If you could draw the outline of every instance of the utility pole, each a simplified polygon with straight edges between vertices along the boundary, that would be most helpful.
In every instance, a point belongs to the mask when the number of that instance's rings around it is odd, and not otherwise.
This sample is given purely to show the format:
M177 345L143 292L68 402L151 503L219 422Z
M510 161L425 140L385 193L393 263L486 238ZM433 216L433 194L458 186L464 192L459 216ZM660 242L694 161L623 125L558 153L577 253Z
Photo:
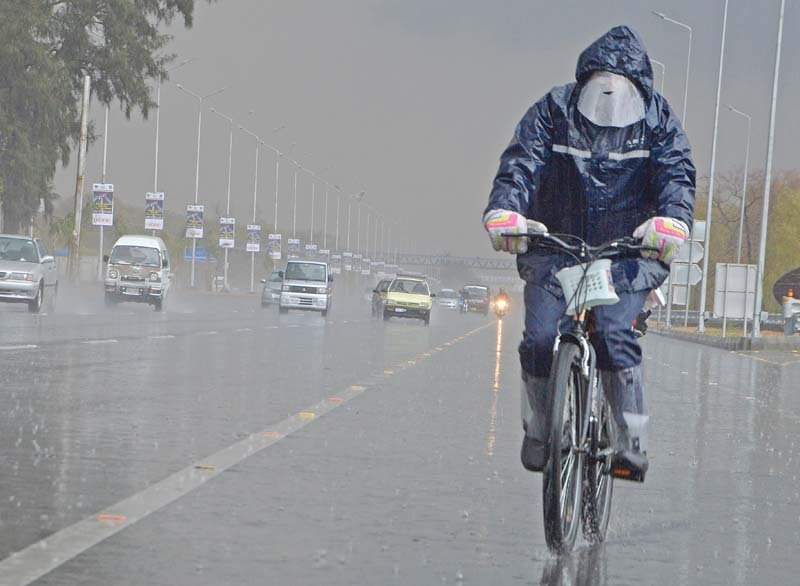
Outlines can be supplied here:
M90 95L91 80L88 75L84 77L84 82L78 155L78 165L74 203L74 226L72 235L71 248L68 260L68 270L71 280L75 282L79 279L80 245L80 238L83 202L83 195L86 160L88 121L88 110Z

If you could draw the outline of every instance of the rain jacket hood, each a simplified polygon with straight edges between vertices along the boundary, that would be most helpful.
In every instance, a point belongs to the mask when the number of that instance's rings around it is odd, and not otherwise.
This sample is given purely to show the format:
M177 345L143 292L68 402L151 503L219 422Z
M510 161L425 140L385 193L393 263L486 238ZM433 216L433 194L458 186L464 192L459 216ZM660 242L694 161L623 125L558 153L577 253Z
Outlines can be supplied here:
M585 83L592 73L599 71L607 71L625 76L635 83L648 101L653 97L653 73L652 66L642 41L638 34L632 29L627 26L616 26L595 41L581 53L576 69L575 77L579 84Z
M617 26L604 34L581 53L576 69L577 82L555 87L530 108L518 125L510 143L503 153L485 212L496 208L514 211L545 224L550 232L577 235L594 245L632 234L637 226L653 216L672 217L692 226L695 197L695 171L688 139L678 119L663 96L653 89L652 68L643 43L636 32L626 26ZM628 77L643 94L645 113L644 119L623 127L597 126L582 115L577 106L582 84L596 71L607 71ZM641 291L658 287L668 277L668 267L653 259L635 258L615 262L611 268L617 291ZM532 252L518 257L519 272L526 281L540 283L557 295L561 290L554 273L574 260Z

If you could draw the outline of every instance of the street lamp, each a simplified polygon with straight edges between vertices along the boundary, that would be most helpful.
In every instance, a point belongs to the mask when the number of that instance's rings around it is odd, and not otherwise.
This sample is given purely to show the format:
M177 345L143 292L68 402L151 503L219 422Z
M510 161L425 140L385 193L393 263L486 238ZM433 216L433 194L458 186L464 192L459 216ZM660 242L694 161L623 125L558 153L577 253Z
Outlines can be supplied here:
M232 166L233 127L234 122L232 118L225 115L213 108L209 110L227 121L229 125L229 152L228 157L227 180L226 214L226 217L230 217L231 176ZM224 290L229 291L228 270L228 249L227 246L224 250Z
M740 218L738 235L737 254L737 264L741 263L743 236L743 227L745 215L746 192L749 163L750 142L751 132L751 116L737 109L729 104L726 109L747 119L747 137L743 178L743 182L740 211Z
M785 5L785 0L781 0L773 81L770 115L767 158L764 182L764 194L762 206L757 283L752 338L760 337L761 310L763 301L763 281L765 270L766 243L768 226L771 179L777 99L784 17Z
M361 201L365 195L365 191L362 191L357 194L352 194L348 196L348 211L347 234L346 238L347 246L347 250L351 251L350 245L351 223L351 206L353 200Z
M651 58L650 61L661 68L661 80L659 93L663 96L664 89L665 73L665 64L655 59Z
M705 319L706 295L708 283L708 266L710 255L710 241L712 222L713 203L715 182L716 152L717 148L718 130L721 90L727 22L729 0L725 0L723 12L723 17L717 86L716 96L709 180L709 186L704 244L706 253L703 258L703 265L699 308L698 333L705 333ZM687 300L686 313L688 318L688 286L687 289ZM687 284L689 271L687 269Z
M175 86L180 90L195 98L198 102L198 128L197 135L196 158L195 190L194 203L198 204L199 182L200 148L202 121L202 108L203 102L207 99L220 94L227 89L224 87L205 95L199 95L187 89L179 83ZM190 287L195 287L196 238L192 237L192 257L191 264Z
M676 25L683 28L688 31L688 46L686 72L685 80L684 97L682 115L682 123L684 127L686 126L688 93L690 69L692 44L693 30L689 25L673 19L660 12L653 10L651 13L665 21Z
M159 147L160 112L160 98L162 79L159 75L157 86L156 113L155 153L154 158L154 192L158 192L158 169ZM191 63L196 60L193 58L189 58L164 71L165 74Z
M256 146L255 155L254 184L253 203L253 210L252 221L254 225L256 222L257 199L258 187L258 165L259 161L260 145L263 144L259 136L240 125L239 124L239 129L255 139ZM251 264L250 287L250 293L254 293L254 270L255 252L251 252Z

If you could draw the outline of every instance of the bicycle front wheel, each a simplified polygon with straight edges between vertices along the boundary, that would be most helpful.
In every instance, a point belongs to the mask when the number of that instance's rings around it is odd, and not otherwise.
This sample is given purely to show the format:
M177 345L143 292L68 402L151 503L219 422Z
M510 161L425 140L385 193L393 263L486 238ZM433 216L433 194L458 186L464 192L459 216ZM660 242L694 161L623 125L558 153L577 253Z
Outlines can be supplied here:
M549 433L548 460L543 473L543 502L545 537L549 549L557 554L568 553L574 545L581 519L581 506L583 467L583 454L579 448L581 444L582 426L581 406L587 403L582 399L584 384L580 369L581 349L574 343L562 342L555 360L549 388Z
M607 453L612 443L612 415L610 407L602 390L598 399L597 412L591 426L592 449L584 467L583 518L583 529L584 537L591 543L602 543L605 539L610 517L611 505L613 490L613 477L610 473L610 465L611 455Z

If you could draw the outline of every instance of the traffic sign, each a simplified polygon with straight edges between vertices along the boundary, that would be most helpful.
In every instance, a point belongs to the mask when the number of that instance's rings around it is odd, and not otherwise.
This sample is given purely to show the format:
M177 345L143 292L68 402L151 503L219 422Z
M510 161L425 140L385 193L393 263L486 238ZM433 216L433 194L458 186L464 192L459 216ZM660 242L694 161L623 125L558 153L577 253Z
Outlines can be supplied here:
M691 240L695 242L704 242L705 238L706 230L706 220L698 220L693 223L693 227L691 236Z
M683 263L689 262L691 252L691 260L693 263L698 262L703 259L704 253L705 252L703 246L700 242L694 241L684 243L680 248L678 253L673 261Z
M671 278L674 286L679 284L684 286L687 282L687 276L689 281L689 285L693 286L698 284L702 278L702 272L696 264L687 265L687 263L673 262L671 266Z

